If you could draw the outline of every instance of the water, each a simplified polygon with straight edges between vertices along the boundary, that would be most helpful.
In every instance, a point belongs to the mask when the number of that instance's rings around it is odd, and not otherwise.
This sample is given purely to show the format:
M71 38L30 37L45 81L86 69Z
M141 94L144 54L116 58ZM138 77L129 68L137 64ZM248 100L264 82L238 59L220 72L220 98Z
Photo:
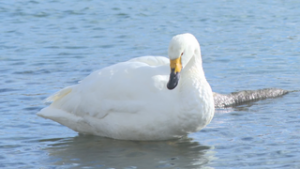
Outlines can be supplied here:
M203 130L180 140L160 142L142 142L120 141L91 136L82 136L71 130L52 121L37 117L36 113L45 106L42 101L49 95L66 86L74 84L94 70L138 56L149 55L167 55L167 46L172 36L180 33L189 32L195 35L201 44L204 66L207 78L214 91L220 93L228 93L243 90L252 90L271 87L282 88L288 90L300 90L300 76L300 18L299 2L291 0L283 1L278 0L265 2L256 0L252 1L223 0L207 2L187 1L140 1L110 1L80 0L65 2L57 0L40 1L28 0L0 1L0 114L0 168L116 168L120 169L155 168L300 168L300 93L296 92L274 99L269 99L232 108L218 109L212 122Z

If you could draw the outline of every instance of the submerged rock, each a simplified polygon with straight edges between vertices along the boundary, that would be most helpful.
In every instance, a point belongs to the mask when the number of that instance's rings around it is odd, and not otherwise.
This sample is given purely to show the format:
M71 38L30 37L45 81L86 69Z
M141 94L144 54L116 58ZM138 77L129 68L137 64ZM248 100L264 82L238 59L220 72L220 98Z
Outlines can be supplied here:
M251 90L246 90L238 92L234 92L229 94L225 94L213 93L214 95L215 108L222 108L235 106L249 102L254 101L270 98L273 98L281 96L286 94L290 92L289 91L281 89L273 88L265 88L267 89Z

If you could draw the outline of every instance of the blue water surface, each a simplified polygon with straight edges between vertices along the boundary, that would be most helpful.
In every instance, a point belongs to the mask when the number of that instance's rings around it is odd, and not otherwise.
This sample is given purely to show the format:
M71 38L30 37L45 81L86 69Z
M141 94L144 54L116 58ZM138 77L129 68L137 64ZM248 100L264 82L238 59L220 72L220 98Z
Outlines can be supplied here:
M300 90L300 1L293 0L253 1L224 0L210 1L196 1L192 0L182 1L126 1L112 0L108 1L82 0L65 1L57 0L13 0L15 1L0 1L0 137L0 168L96 168L137 169L170 168L251 168L255 169L266 168L300 168L300 92L293 92L279 98L260 101L232 108L216 110L215 117L206 128L183 139L163 142L143 142L121 141L92 136L83 136L55 122L38 117L36 113L45 106L43 100L53 93L69 85L75 84L93 71L118 62L145 55L156 55L167 56L167 49L170 39L177 34L189 32L195 35L201 46L204 68L206 76L214 92L227 93L243 90L251 90L274 87L292 90Z

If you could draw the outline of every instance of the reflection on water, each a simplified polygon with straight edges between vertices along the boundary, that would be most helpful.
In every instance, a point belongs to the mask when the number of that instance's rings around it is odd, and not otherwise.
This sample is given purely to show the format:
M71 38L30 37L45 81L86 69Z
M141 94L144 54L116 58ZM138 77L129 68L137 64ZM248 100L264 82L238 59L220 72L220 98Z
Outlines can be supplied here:
M215 93L214 91L214 98L215 108L224 108L233 106L237 106L243 104L256 101L265 99L269 98L273 98L282 96L288 93L289 93L289 91L281 89L271 88L265 88L267 89L251 90L245 90L228 94L223 94Z
M94 136L86 136L81 135L71 138L45 139L39 141L49 144L45 149L45 151L49 152L49 157L44 162L52 166L83 168L95 167L108 168L141 168L145 169L150 168L198 168L207 164L213 159L214 153L209 146L201 145L189 138L183 138L179 140L152 142L126 141L115 140L111 139Z

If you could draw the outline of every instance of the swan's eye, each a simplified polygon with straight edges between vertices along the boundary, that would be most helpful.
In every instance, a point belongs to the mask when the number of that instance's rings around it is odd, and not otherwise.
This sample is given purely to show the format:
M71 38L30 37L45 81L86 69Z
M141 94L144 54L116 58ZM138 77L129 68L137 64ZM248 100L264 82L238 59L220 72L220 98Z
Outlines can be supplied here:
M183 51L181 54L181 57L184 53Z

